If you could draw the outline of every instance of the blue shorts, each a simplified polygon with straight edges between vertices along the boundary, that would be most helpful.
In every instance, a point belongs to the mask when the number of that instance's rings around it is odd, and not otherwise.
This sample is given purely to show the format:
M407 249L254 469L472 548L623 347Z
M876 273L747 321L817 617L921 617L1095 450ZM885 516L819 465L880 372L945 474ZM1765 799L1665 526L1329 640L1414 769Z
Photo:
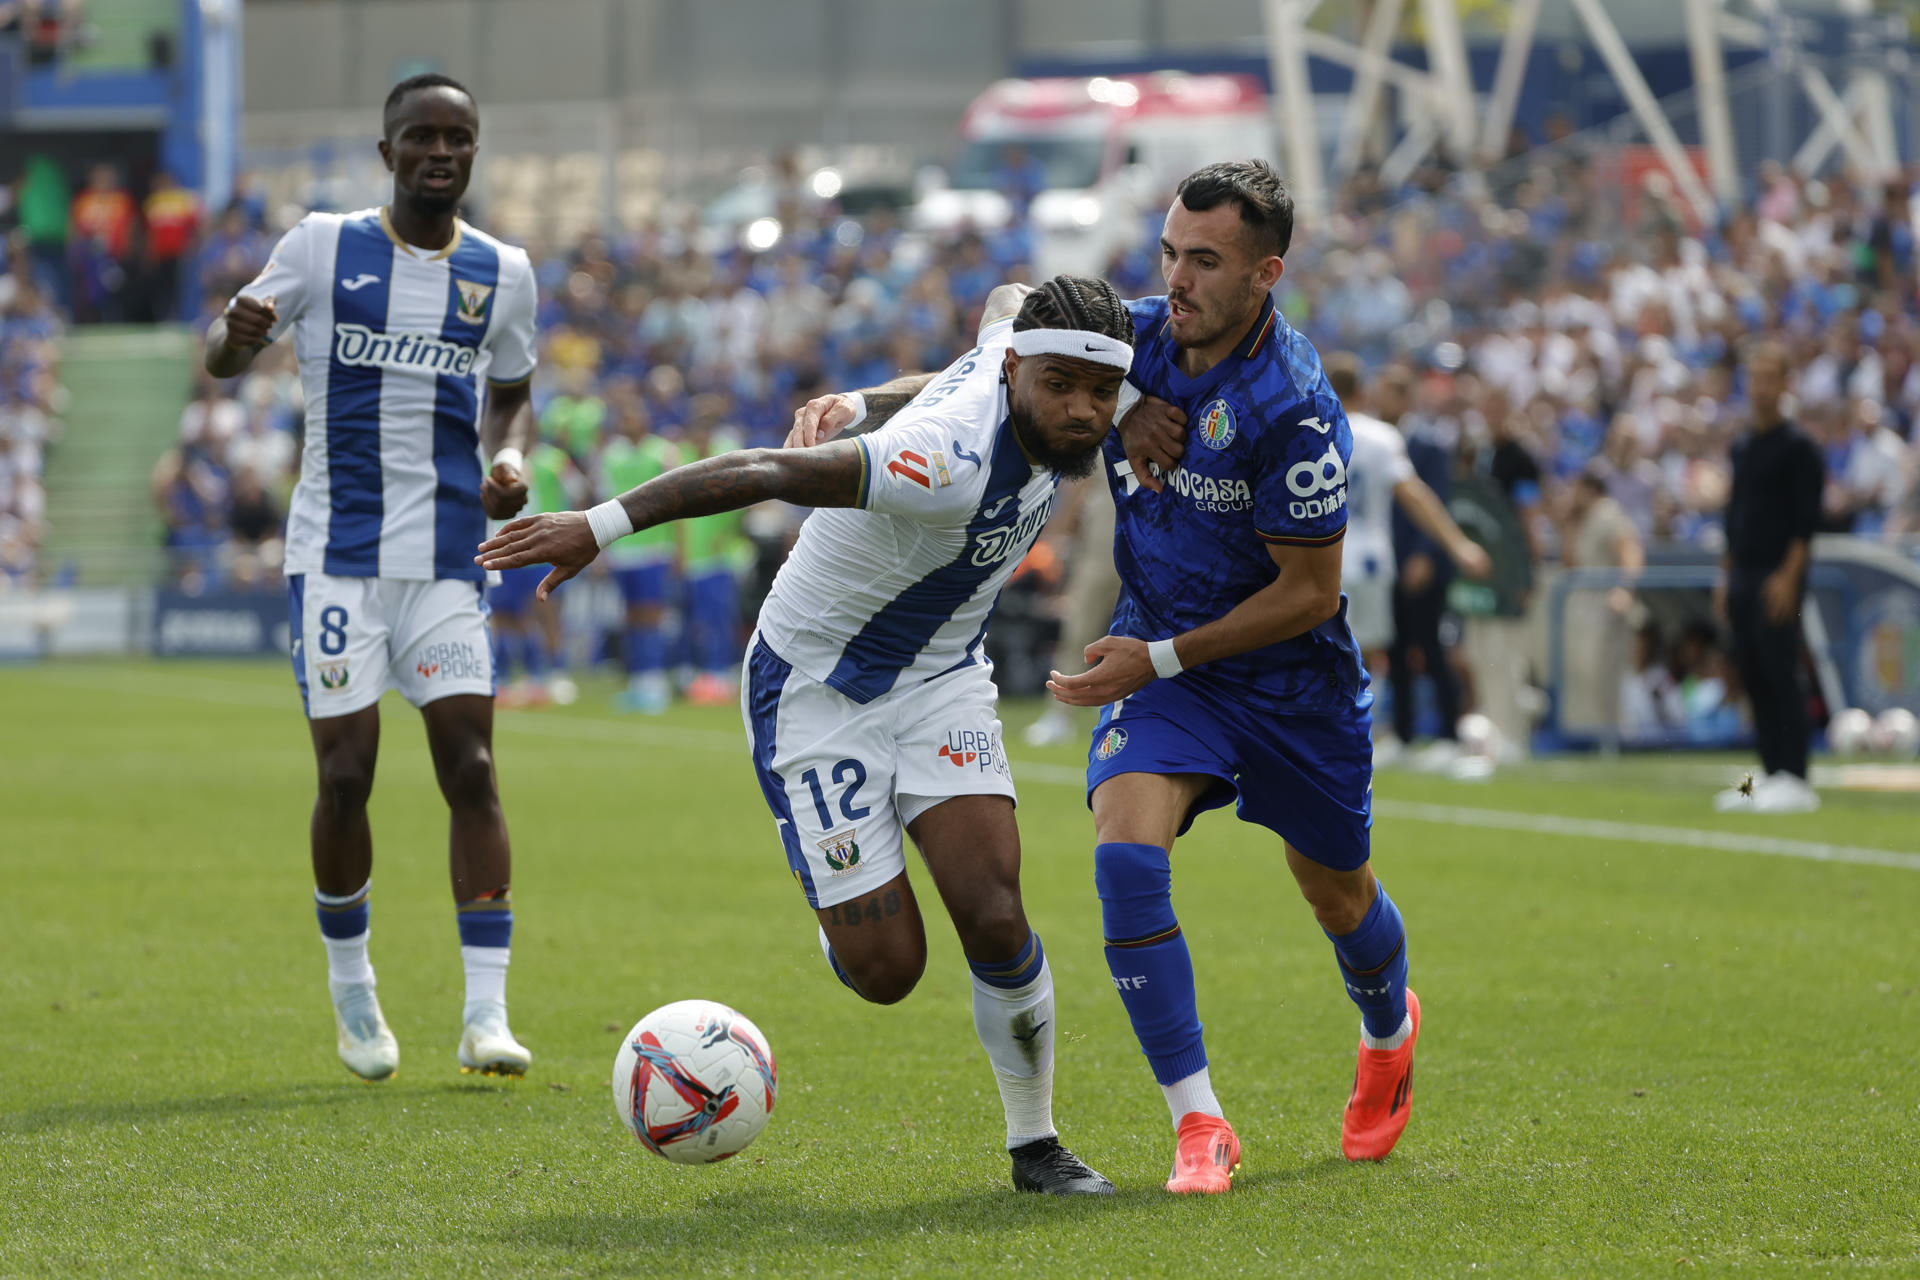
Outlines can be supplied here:
M663 606L668 603L672 572L672 565L668 560L614 567L613 574L624 604L629 607L640 606Z
M1199 813L1237 800L1240 819L1272 829L1302 855L1336 870L1353 870L1369 861L1372 790L1371 714L1364 708L1336 714L1275 715L1251 711L1186 678L1159 679L1123 701L1103 708L1090 747L1087 777L1088 796L1108 778L1127 773L1210 775L1217 779L1182 820L1180 835L1188 830Z
M488 590L488 604L494 611L511 616L517 616L526 612L535 602L538 587L550 570L550 566L542 564L502 570L500 583Z

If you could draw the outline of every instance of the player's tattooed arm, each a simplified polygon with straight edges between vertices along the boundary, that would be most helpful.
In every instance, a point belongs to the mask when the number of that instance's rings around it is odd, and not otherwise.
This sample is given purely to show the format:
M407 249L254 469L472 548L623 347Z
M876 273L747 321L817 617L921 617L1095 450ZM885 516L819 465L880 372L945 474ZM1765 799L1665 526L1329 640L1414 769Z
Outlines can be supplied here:
M785 442L785 448L809 448L839 435L851 436L864 434L883 425L908 404L934 378L933 372L901 375L885 384L853 393L832 393L812 399L795 412L794 423ZM861 417L861 403L856 396L864 400L865 416Z
M634 532L673 521L746 508L767 500L782 500L811 507L852 507L858 505L866 473L866 451L853 441L838 441L807 450L759 449L732 452L681 466L621 495L617 500ZM543 563L554 567L538 588L540 599L585 568L600 552L600 539L587 512L563 512L514 520L481 546L475 562L492 571Z
M1182 670L1272 645L1306 632L1337 615L1339 609L1342 544L1338 540L1324 545L1269 544L1267 549L1281 571L1272 583L1249 596L1221 617L1173 637L1173 651ZM1131 695L1159 677L1147 641L1110 635L1088 646L1084 654L1092 669L1073 676L1053 671L1047 685L1058 701L1074 706L1101 706Z

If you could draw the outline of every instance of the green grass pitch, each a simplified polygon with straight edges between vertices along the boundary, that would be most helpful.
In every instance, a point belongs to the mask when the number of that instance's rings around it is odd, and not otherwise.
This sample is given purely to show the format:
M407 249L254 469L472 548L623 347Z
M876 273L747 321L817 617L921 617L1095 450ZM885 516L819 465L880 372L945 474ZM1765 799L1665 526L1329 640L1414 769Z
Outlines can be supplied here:
M679 709L658 722L614 718L594 684L578 708L502 715L496 754L516 852L513 1024L536 1058L522 1083L461 1077L454 1064L462 981L444 866L444 824L416 715L391 699L375 796L374 961L404 1059L397 1079L373 1087L337 1063L305 860L312 766L291 680L283 665L66 664L0 670L1 1023L8 1076L0 1097L0 1275L971 1275L1920 1273L1919 860L1877 866L1409 817L1422 803L1902 851L1920 848L1914 798L1833 793L1819 815L1717 819L1706 800L1736 769L1693 759L1538 765L1473 788L1400 773L1380 777L1375 863L1410 922L1414 983L1426 1008L1412 1128L1384 1165L1351 1167L1338 1156L1338 1116L1352 1068L1357 1019L1270 836L1214 814L1176 851L1176 900L1194 950L1216 1084L1245 1142L1245 1165L1230 1196L1178 1201L1163 1194L1172 1131L1103 967L1076 748L1016 753L1028 909L1055 967L1061 1028L1056 1111L1065 1139L1121 1188L1107 1203L1055 1203L1009 1190L997 1096L971 1028L965 967L934 906L928 976L903 1006L866 1008L832 981L764 811L733 713ZM764 1028L778 1056L782 1093L769 1131L731 1163L689 1170L654 1159L618 1127L607 1085L619 1034L652 1006L696 994L738 1005Z

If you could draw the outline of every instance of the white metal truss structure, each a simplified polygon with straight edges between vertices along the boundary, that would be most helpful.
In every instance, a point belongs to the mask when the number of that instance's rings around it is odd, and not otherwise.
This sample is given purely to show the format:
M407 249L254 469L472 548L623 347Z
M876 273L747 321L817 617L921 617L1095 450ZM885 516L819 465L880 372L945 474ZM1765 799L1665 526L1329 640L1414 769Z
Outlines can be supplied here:
M1382 180L1396 186L1437 146L1462 168L1473 169L1498 157L1511 130L1543 0L1514 0L1484 113L1478 118L1455 0L1418 0L1429 70L1393 60L1390 50L1408 0L1375 0L1358 44L1307 27L1320 0L1263 0L1276 123L1296 201L1308 213L1327 207L1327 178L1312 117L1307 58L1311 54L1350 67L1355 77L1333 158L1332 179L1339 182L1356 170L1383 121L1384 88L1390 85L1407 97L1402 110L1409 127L1381 164ZM1872 0L1832 0L1835 12L1851 19L1851 71L1843 91L1816 64L1800 54L1807 24L1773 0L1679 0L1684 6L1707 181L1702 181L1601 0L1566 0L1684 199L1702 221L1713 222L1720 205L1738 196L1740 168L1728 99L1725 54L1729 46L1765 49L1774 70L1794 79L1818 113L1818 124L1791 155L1794 169L1811 175L1840 147L1849 164L1868 177L1890 177L1900 168L1888 72L1906 56L1904 20L1896 15L1873 15Z

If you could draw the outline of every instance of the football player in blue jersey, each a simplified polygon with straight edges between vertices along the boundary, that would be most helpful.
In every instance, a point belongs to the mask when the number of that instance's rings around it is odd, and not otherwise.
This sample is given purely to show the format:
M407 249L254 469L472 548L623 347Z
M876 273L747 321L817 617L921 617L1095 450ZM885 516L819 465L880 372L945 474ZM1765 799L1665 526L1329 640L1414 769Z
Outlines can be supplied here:
M1291 200L1273 169L1258 161L1208 165L1183 181L1162 227L1161 254L1168 295L1131 303L1137 335L1130 380L1151 398L1105 445L1117 511L1116 557L1123 585L1111 635L1087 647L1088 672L1054 676L1048 686L1063 703L1103 707L1089 756L1088 789L1097 829L1095 863L1111 975L1167 1101L1178 1136L1170 1192L1225 1192L1241 1149L1210 1084L1189 952L1171 902L1170 848L1201 812L1235 800L1239 816L1281 836L1287 865L1334 949L1347 992L1362 1013L1359 1062L1343 1121L1342 1148L1348 1159L1383 1159L1407 1124L1420 1006L1407 987L1407 944L1400 915L1370 867L1372 697L1340 589L1351 434L1313 346L1277 313L1270 293L1281 278L1294 220ZM1162 423L1186 423L1185 448L1151 446L1156 411Z
M217 378L236 377L281 333L293 333L307 405L304 454L289 513L287 557L295 674L309 722L319 782L309 830L316 908L326 951L340 1058L359 1077L384 1080L398 1068L399 1047L381 1011L368 949L372 844L367 808L378 755L381 695L395 687L421 711L438 784L450 811L449 861L466 982L458 1063L463 1071L519 1077L531 1059L509 1028L504 994L512 928L510 842L497 791L492 746L494 682L481 571L471 563L471 546L491 519L516 515L527 499L525 452L535 444L528 388L535 361L533 275L525 252L494 240L457 217L477 149L480 123L472 94L445 75L425 74L398 82L386 98L379 152L394 177L389 204L349 214L311 213L282 238L267 266L207 330L204 366Z
M1170 848L1201 812L1236 800L1239 816L1279 834L1294 879L1333 944L1347 991L1363 1014L1358 1069L1343 1120L1342 1149L1350 1159L1383 1159L1406 1125L1420 1006L1408 988L1404 926L1370 867L1372 697L1340 589L1351 432L1311 345L1278 315L1269 294L1281 277L1294 221L1291 200L1269 165L1247 162L1208 166L1184 181L1165 221L1161 251L1168 295L1129 303L1136 334L1130 381L1148 395L1104 445L1117 513L1115 555L1123 586L1111 634L1085 650L1091 670L1049 681L1060 702L1103 708L1090 753L1087 788L1096 823L1095 869L1111 975L1170 1108L1178 1143L1169 1191L1226 1192L1241 1148L1211 1087L1188 950L1171 903ZM818 397L799 411L788 445L809 446L855 423L873 429L875 398L855 393ZM925 380L900 379L888 391L916 391Z

